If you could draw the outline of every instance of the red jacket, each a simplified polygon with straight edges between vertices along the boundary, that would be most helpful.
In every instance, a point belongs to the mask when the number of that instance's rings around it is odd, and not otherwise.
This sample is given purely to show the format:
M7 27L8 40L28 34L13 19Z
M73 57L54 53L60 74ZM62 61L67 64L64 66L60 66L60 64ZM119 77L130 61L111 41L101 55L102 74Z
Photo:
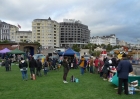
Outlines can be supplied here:
M96 67L98 67L99 63L100 63L99 60L100 59L96 59L94 60L95 66Z

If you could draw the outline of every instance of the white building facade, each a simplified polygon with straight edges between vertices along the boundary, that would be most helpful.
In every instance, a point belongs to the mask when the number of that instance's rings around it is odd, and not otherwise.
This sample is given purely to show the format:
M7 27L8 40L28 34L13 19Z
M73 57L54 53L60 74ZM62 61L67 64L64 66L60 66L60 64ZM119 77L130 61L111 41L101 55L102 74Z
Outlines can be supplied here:
M117 45L117 39L115 35L116 34L111 34L110 36L106 36L98 37L100 36L93 37L95 36L91 37L90 38L90 43L99 45L103 44L108 45L109 44L113 46Z
M17 36L15 36L16 42L27 42L25 41L29 42L33 42L31 41L32 37L32 31L17 31L15 35Z
M47 19L37 19L33 20L32 25L32 42L39 42L42 46L44 48L53 48L58 47L60 46L59 39L59 23L53 20L52 21L50 17Z
M12 41L16 42L17 35L17 31L20 29L18 27L14 25L10 25L10 41Z
M10 41L10 24L9 24L5 22L2 22L0 19L0 41L6 41L4 40Z

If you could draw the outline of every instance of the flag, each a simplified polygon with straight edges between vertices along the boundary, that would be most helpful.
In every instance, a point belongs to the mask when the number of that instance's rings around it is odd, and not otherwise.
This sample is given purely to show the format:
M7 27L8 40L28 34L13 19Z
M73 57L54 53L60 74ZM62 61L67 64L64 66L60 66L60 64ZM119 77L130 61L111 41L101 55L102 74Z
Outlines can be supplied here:
M18 23L18 28L22 28L21 27Z

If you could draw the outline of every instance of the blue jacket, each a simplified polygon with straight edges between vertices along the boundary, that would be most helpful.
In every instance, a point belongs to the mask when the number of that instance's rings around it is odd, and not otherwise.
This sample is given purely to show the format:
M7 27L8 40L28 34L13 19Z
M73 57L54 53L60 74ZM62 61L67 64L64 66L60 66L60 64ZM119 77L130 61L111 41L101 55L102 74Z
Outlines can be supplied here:
M118 65L117 71L118 73L118 77L124 79L128 79L128 77L129 73L133 71L133 69L131 63L130 64L129 60L123 59L125 60L121 60Z

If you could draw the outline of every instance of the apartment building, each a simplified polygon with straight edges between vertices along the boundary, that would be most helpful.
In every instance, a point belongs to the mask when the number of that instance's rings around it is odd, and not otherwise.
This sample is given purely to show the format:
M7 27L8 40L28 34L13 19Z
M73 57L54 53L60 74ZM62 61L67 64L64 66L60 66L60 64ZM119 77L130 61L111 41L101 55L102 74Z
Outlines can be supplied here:
M35 41L39 42L42 46L42 47L47 48L52 48L59 47L60 43L59 42L59 23L53 20L52 21L50 17L47 19L34 19L32 23L32 41L35 42Z
M17 31L19 31L19 28L18 27L14 25L10 25L10 41L15 41L16 42Z
M118 45L123 46L127 46L127 42L123 41L124 40L119 40Z
M80 46L84 45L90 42L90 30L89 30L87 25L82 24L80 21L76 21L75 19L64 19L63 22L60 22L60 46L63 47L70 47L74 45L72 44L78 44Z
M17 31L15 35L16 35L15 38L16 42L26 42L24 41L33 42L31 41L32 37L32 31Z
M91 37L90 38L90 43L96 44L99 45L103 44L108 45L109 44L113 46L117 45L117 39L115 35L116 34L112 34L108 36L104 36L98 37L100 36L93 37L95 36Z
M8 40L9 42L10 38L10 24L9 24L5 22L2 22L0 19L0 41Z

